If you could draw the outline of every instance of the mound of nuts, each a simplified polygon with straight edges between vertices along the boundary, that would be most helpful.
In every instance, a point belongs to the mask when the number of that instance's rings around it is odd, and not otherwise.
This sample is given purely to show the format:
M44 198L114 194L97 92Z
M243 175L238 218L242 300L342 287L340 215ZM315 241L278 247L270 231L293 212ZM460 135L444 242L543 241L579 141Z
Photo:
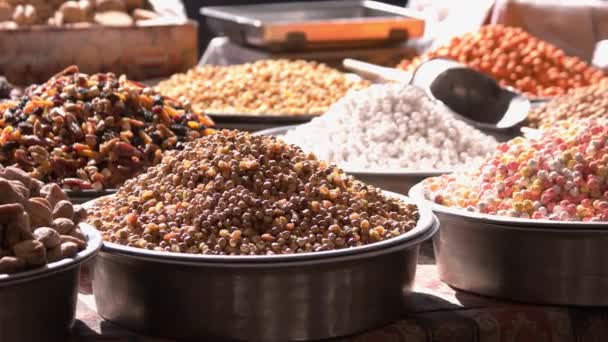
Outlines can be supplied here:
M369 85L367 81L357 81L349 79L345 74L320 63L297 60L280 60L263 60L246 64L226 66L208 66L196 67L183 74L177 74L165 81L159 83L157 87L161 93L176 98L184 97L189 100L194 109L210 113L228 114L277 115L319 115L324 113L329 106L345 95L348 90L364 88Z
M419 218L417 206L383 195L380 190L347 176L342 170L275 138L224 130L189 143L182 151L168 151L159 165L149 168L147 172L129 181L114 195L98 200L91 209L87 221L101 231L106 241L128 246L159 251L196 254L227 255L264 255L315 252L360 246L396 237L414 228Z
M110 73L91 75L81 74L76 67L70 67L40 86L34 86L26 90L25 95L18 100L0 103L0 163L6 166L14 164L45 183L54 182L67 189L77 190L115 188L147 167L160 162L163 150L181 148L184 143L213 132L213 121L204 115L193 112L179 102L162 96L141 84L127 80L125 76L118 77Z
M86 211L81 207L72 205L64 191L57 185L52 183L45 185L17 167L0 168L0 274L10 274L41 266L67 258L71 258L86 247L87 240L80 227L80 222L86 218Z
M94 23L112 26L124 26L126 16L128 25L132 25L135 21L155 18L159 15L150 10L146 0L73 0L69 1L61 0L44 1L36 0L0 0L0 22L7 22L14 23L14 27L40 25L61 26L65 24L86 23ZM113 17L120 17L117 21ZM141 13L146 13L143 17Z
M544 127L549 127L561 120L571 119L573 120L585 118L600 118L607 117L608 109L608 83L603 83L579 89L573 89L566 94L555 98L545 104L531 110L528 115L528 125L535 128Z
M583 87L597 83L601 80L606 78L602 71L592 67L577 57L566 56L564 52L553 45L537 38L519 28L497 25L482 26L479 31L454 38L446 45L412 60L405 60L397 67L412 71L421 63L429 59L437 57L449 58L468 65L477 70L495 78L503 86L511 86L530 96L537 97L550 97L566 93L570 89Z

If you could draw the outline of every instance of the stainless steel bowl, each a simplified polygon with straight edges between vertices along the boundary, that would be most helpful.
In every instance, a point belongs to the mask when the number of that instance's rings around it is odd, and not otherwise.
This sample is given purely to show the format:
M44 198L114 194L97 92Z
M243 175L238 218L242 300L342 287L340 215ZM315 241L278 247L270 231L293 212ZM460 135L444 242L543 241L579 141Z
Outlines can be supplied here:
M93 288L99 315L122 326L147 335L183 340L272 340L276 341L321 339L352 334L383 325L401 317L406 309L414 278L420 244L431 237L438 230L438 223L428 207L419 206L421 217L416 228L396 238L356 248L314 253L266 256L212 256L159 252L105 243L95 263L93 273ZM409 201L403 195L387 194Z
M522 219L481 214L435 204L425 199L422 184L418 184L409 191L413 199L429 204L441 223L440 231L433 240L440 278L449 285L459 289L489 296L531 303L586 306L608 306L608 271L604 264L608 259L608 224L597 222L574 222Z
M0 275L0 341L5 342L65 342L74 323L77 299L78 280L81 265L92 258L100 248L102 243L100 234L92 227L85 227L83 231L88 239L88 244L85 250L81 251L74 259L65 259L48 265L44 267L11 275Z
M75 204L80 204L91 201L97 198L110 195L116 193L117 189L105 189L100 191L94 190L83 190L79 191L69 190L64 190L68 196L71 202Z
M378 169L361 169L343 168L346 173L366 183L374 186L378 188L406 195L411 187L428 177L432 177L453 172L455 170L439 170L417 171L393 169L382 170ZM285 135L289 130L294 129L296 125L285 126L259 131L253 134L258 135L266 135L279 137Z

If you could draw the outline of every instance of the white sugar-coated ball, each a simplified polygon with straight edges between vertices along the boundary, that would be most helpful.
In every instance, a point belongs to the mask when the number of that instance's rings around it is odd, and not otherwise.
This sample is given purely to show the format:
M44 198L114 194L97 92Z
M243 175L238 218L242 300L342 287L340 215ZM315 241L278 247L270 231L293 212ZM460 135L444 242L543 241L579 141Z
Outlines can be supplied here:
M329 109L327 113L287 133L284 137L285 141L299 146L306 151L315 153L319 158L331 161L345 168L370 169L379 168L383 169L436 170L456 169L479 161L492 152L497 144L496 140L455 117L449 109L442 104L431 99L418 87L402 84L383 84L372 86L364 90L349 93Z

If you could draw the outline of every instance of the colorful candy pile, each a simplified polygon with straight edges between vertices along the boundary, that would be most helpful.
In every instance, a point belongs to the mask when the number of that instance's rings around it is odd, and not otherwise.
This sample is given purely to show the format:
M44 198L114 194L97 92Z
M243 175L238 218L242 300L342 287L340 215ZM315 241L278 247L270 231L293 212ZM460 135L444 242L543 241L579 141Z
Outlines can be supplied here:
M506 143L500 144L492 157L488 158L481 167L473 171L442 176L429 179L424 182L425 197L445 206L465 208L468 210L487 214L526 218L568 221L608 221L608 122L604 119L589 119L580 121L561 121L553 127L543 132L540 138L532 140L516 138Z

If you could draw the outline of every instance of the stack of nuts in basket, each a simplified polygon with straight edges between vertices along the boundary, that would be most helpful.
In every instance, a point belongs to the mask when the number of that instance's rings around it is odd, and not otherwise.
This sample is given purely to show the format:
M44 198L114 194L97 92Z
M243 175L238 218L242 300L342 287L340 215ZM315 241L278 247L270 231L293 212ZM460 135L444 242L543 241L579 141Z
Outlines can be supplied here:
M80 207L75 208L68 200L67 195L55 184L44 185L20 169L12 167L0 168L0 274L14 273L24 270L42 266L62 259L75 257L77 253L85 248L87 239L80 229L79 224L86 216L86 211Z
M149 166L160 162L163 150L182 148L184 143L213 132L210 128L214 122L205 115L195 113L176 101L162 96L143 85L109 73L96 74L91 76L79 73L77 67L71 67L39 86L34 86L26 90L25 95L18 100L0 103L0 163L6 166L16 164L36 178L46 183L54 182L65 188L75 190L116 188Z
M54 0L43 1L37 0L0 0L0 27L10 28L37 25L61 26L65 24L84 23L95 23L108 26L132 26L136 21L154 19L159 15L150 10L146 0L82 0L76 1Z
M230 255L263 255L317 252L361 246L397 237L413 229L419 220L418 206L385 196L379 189L364 184L345 174L342 170L273 137L255 136L234 131L222 131L189 143L183 150L167 152L161 164L148 169L146 173L128 181L116 194L99 200L91 207L87 221L101 231L106 241L138 248L160 251L195 254Z

